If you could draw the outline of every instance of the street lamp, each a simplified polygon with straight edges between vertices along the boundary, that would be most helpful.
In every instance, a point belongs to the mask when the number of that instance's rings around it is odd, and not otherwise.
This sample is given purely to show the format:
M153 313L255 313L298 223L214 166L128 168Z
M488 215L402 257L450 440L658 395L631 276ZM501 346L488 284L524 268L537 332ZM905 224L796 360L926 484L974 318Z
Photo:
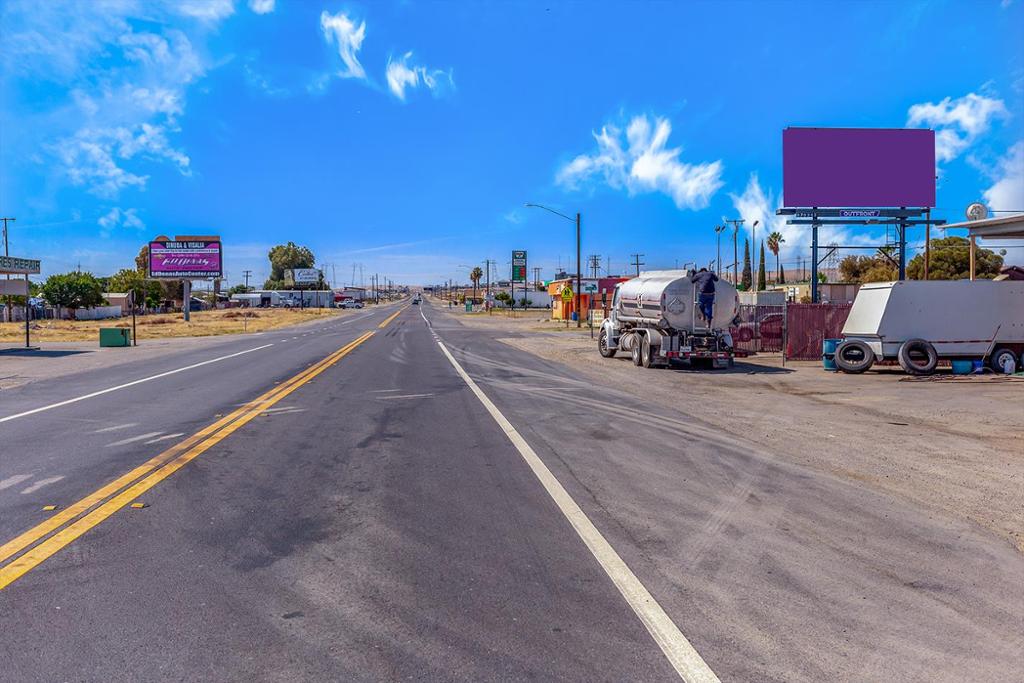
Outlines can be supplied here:
M716 225L714 229L717 237L717 253L716 268L718 276L721 277L722 272L721 263L721 233L726 229L726 225Z
M575 222L576 230L577 261L576 280L575 303L575 310L577 317L577 326L579 329L582 325L581 316L581 246L581 216L578 211L574 219L546 206L530 203L523 205L528 208L540 208L548 211L571 222Z

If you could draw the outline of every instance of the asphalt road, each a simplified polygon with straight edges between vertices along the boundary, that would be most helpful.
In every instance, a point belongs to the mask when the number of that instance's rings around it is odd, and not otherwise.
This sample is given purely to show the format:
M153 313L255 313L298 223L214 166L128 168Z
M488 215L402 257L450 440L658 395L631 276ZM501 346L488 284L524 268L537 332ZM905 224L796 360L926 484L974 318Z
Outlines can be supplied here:
M566 369L513 349L427 305L373 311L288 332L245 337L217 347L26 386L0 397L0 681L179 680L679 680L679 671L697 671L676 646L689 645L723 681L1019 680L1024 660L1024 558L1001 540L976 528L790 464L685 416L685 386L678 406L657 406L576 380ZM165 458L123 485L143 488L92 494L155 457ZM83 500L90 505L29 543L16 543ZM21 417L5 418L153 376L147 381ZM492 405L490 409L456 368L456 362ZM649 591L649 600L630 596L630 584ZM624 563L617 571L600 540Z

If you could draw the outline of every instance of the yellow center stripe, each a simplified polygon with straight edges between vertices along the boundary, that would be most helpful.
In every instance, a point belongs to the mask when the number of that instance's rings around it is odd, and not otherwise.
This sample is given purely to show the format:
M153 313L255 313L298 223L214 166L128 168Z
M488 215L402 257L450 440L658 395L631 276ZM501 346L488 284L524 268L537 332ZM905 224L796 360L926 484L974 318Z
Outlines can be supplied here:
M124 475L106 485L0 547L0 563L16 554L113 494L120 493L39 544L17 559L0 569L0 591L7 586L164 479L250 421L265 409L270 407L331 366L375 334L370 331L288 380Z
M377 326L382 329L388 325L391 322L401 313L405 310L405 306L403 308L397 311L390 316L382 322Z

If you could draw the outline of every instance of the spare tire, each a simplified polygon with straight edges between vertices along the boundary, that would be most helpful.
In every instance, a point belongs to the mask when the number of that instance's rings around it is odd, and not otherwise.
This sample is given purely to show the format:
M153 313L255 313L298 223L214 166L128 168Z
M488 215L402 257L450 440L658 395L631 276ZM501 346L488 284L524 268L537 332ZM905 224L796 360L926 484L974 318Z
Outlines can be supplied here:
M898 352L898 360L900 365L908 374L917 375L929 375L934 371L938 360L936 351L930 343L922 339L909 339L902 344Z
M1012 349L1004 347L997 347L992 353L989 358L989 364L993 371L999 374L1004 373L1004 362L1009 361L1011 365L1011 373L1018 371L1018 361Z
M839 369L846 373L855 374L862 373L871 367L875 360L874 353L865 341L849 339L841 342L835 349L834 360Z

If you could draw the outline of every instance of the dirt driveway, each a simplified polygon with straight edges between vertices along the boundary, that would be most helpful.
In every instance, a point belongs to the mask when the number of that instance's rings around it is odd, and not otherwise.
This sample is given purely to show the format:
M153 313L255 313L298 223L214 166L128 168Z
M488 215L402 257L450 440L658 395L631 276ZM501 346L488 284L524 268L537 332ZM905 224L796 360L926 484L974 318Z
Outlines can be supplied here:
M1024 553L1024 378L936 376L930 379L909 378L897 370L885 369L858 375L825 372L817 362L790 362L783 367L780 356L755 357L738 363L733 370L644 369L635 367L627 357L602 359L586 328L581 332L547 320L546 314L526 314L514 320L500 314L486 316L451 313L464 324L481 329L514 347L569 366L595 384L630 392L746 440L775 457L826 472L975 523L998 534Z

